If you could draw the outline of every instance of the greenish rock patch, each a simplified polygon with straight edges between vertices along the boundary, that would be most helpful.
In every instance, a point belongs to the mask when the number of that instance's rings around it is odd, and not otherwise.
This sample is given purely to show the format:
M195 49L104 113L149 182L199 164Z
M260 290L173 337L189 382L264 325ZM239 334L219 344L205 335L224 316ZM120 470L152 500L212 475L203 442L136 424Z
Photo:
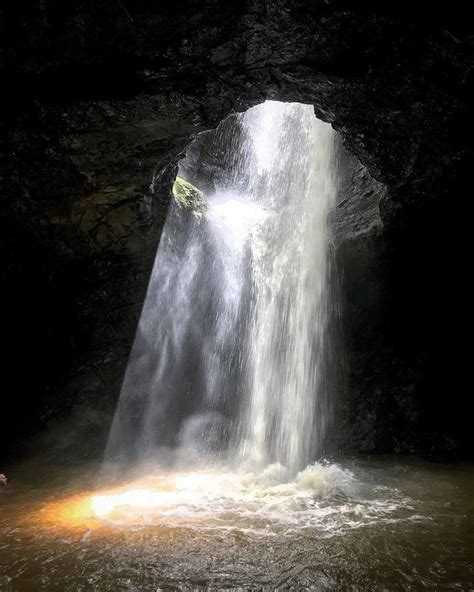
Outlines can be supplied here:
M176 177L172 191L174 199L179 206L190 210L197 216L203 215L207 208L207 203L204 194L197 188L190 183L179 177Z

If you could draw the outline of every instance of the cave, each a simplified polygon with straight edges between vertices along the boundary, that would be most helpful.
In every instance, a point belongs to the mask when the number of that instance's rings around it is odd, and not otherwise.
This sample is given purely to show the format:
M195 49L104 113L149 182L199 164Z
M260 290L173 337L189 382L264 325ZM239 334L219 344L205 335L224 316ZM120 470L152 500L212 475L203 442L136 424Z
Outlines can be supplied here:
M61 479L52 466L74 476L100 473L126 376L164 228L176 203L176 183L183 177L207 195L230 147L226 133L249 112L269 103L307 106L321 124L333 129L337 197L329 215L331 271L329 279L336 304L330 323L337 342L330 350L334 411L321 456L344 485L339 495L350 497L362 463L373 479L387 457L398 471L421 475L443 501L451 486L462 491L456 500L468 514L468 488L473 483L473 452L468 391L461 378L460 328L467 324L464 281L468 214L464 214L472 153L469 130L472 111L472 32L463 7L406 8L399 3L326 1L178 0L174 2L75 0L64 5L50 0L35 0L0 9L5 46L2 67L6 104L2 112L1 234L4 355L0 471L9 482L0 485L0 501L25 516L22 488L42 482L33 469L36 462L58 489ZM347 589L368 590L389 585L392 570L378 564L371 573L363 559L353 567L344 555L344 540L358 544L353 532L314 549L307 540L295 542L295 565L303 570L287 577L270 568L264 577L268 551L252 538L247 544L260 559L245 578L236 572L226 578L192 563L185 569L178 545L200 556L183 529L174 543L165 534L156 545L172 562L155 570L141 585L169 589L294 589ZM396 589L470 588L474 579L463 522L457 540L446 534L441 520L433 539L449 557L429 573L437 558L435 546L414 564L423 576L404 575ZM23 575L0 565L0 582L7 590L64 589L75 560L64 560L58 576L36 568L30 555ZM140 589L139 575L131 571L123 580L94 573L90 589ZM327 558L326 574L307 566L306 547ZM229 558L213 537L204 542L224 566ZM407 526L408 548L417 537L415 518ZM187 233L193 218L189 211L180 231ZM174 561L181 566L177 575L168 570ZM400 499L397 517L407 511ZM445 568L451 560L463 568ZM397 482L392 470L387 482Z

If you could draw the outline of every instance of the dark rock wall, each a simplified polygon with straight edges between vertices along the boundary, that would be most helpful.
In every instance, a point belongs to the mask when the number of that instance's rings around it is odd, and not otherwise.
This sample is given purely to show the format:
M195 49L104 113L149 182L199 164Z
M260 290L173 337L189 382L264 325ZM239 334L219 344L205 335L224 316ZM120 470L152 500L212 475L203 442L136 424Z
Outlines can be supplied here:
M449 348L458 340L459 293L447 269L459 265L462 255L453 248L457 228L451 228L446 204L434 199L426 204L400 205L394 202L390 187L376 181L356 158L340 146L338 158L339 193L337 206L332 215L335 290L342 307L341 321L345 360L346 382L339 411L342 424L339 446L364 452L422 453L435 461L472 455L467 397L460 383L462 373L456 351Z
M385 274L383 258L383 245L384 227L380 214L380 206L387 197L387 188L371 176L367 169L339 143L336 154L338 190L337 205L330 215L332 272L331 276L333 297L340 309L339 315L333 319L332 330L336 332L336 355L345 379L338 394L339 407L334 428L339 428L339 447L361 450L374 450L380 447L379 432L386 434L387 428L385 414L376 412L378 405L387 398L381 394L385 387L384 380L385 374L373 364L373 355L380 347L380 338L384 316L384 294ZM373 384L365 385L363 381L373 379Z
M467 451L470 447L465 409L468 396L456 383L453 328L460 325L460 280L454 264L465 251L463 217L459 212L471 161L469 125L472 93L472 37L466 12L455 2L446 7L404 10L399 2L290 1L238 0L229 2L182 0L167 3L144 0L54 0L20 1L1 9L2 60L1 73L6 103L0 120L2 160L0 220L4 362L1 451L29 442L29 435L72 413L78 427L63 432L77 437L74 452L100 448L113 409L166 211L175 162L195 133L214 127L227 115L269 98L313 103L317 115L340 131L347 147L387 189L380 209L382 224L374 241L378 251L363 273L371 280L354 275L348 284L350 307L364 306L363 299L383 297L375 315L365 312L366 331L354 327L350 336L354 356L374 362L354 364L355 397L370 392L371 405L355 407L357 422L374 412L377 435L358 436L362 449ZM347 250L357 270L358 253L370 250L363 240Z

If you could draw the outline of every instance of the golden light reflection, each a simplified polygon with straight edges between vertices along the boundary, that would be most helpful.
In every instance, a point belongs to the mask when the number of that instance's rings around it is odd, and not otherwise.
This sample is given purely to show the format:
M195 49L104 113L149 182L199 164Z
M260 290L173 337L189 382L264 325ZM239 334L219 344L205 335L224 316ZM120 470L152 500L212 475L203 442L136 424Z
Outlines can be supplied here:
M211 474L188 473L188 474L149 476L112 488L103 489L78 495L74 495L61 501L48 504L42 511L42 520L71 527L82 526L92 529L96 529L104 525L103 519L117 523L131 523L138 519L141 523L144 514L159 515L163 512L172 512L178 507L186 506L190 507L199 502L200 497L205 497L211 492L216 493L222 485L219 478Z
M159 478L151 476L112 492L97 494L91 497L92 508L96 517L110 516L118 511L126 512L128 509L128 514L135 509L151 510L156 512L173 509L179 506L191 506L211 493L216 494L222 487L222 475L218 475L207 472L201 473L188 473L163 476Z
M152 508L171 499L170 493L156 489L156 483L150 488L146 488L143 482L134 482L113 488L106 488L72 495L59 501L49 502L41 511L41 521L72 528L81 526L85 526L92 530L102 527L105 523L100 519L112 515L116 510L136 508ZM126 516L115 516L120 519Z
M91 496L87 494L75 495L57 502L53 502L47 505L42 511L42 521L52 524L72 528L85 526L87 528L94 530L100 527L100 522L96 519L92 504Z
M92 497L92 507L96 516L105 516L110 514L117 508L125 507L138 508L154 508L172 503L175 499L175 495L168 492L163 492L144 489L132 489L120 493L105 495L96 495Z

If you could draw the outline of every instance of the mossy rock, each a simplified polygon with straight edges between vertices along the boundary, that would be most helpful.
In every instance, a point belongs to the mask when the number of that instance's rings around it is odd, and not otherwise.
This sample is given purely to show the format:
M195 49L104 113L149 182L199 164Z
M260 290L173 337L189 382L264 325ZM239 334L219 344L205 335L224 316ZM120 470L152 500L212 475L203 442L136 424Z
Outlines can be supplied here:
M198 189L190 183L177 176L173 186L173 196L177 204L184 208L191 210L196 216L201 216L205 211L207 207L207 203L204 194Z

